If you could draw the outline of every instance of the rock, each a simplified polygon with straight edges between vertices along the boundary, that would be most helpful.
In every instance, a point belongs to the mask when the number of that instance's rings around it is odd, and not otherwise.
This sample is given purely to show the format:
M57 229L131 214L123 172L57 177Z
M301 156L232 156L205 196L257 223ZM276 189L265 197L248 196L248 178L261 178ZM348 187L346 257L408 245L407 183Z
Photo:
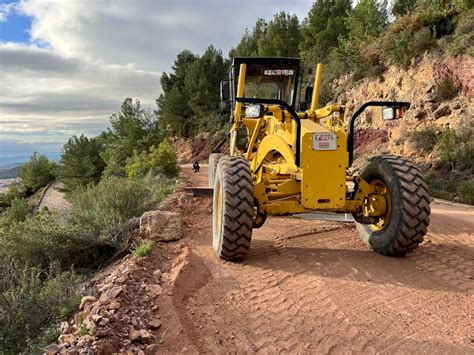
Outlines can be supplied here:
M153 320L148 323L148 326L149 328L154 330L155 329L159 329L161 326L161 322L157 319Z
M69 323L64 321L60 323L60 327L59 328L61 333L68 333L72 330L69 324Z
M145 235L149 238L159 241L170 241L179 240L182 236L181 219L179 213L167 211L156 210L154 211L149 211L144 213L140 219L140 233Z
M153 275L156 279L156 280L160 281L161 279L162 271L159 269L158 269L154 271L153 274Z
M60 347L56 344L52 344L45 348L45 352L47 355L51 355L56 354L60 351Z
M419 109L416 109L413 116L418 119L424 119L422 118L426 117L427 113L424 109L421 108L417 108Z
M77 355L79 354L78 350L77 350L73 348L71 349L67 349L69 350L65 353L68 355Z
M97 300L96 297L92 296L86 296L82 297L79 308L82 311L87 303L92 303L96 301Z
M147 289L150 296L156 298L154 297L158 297L161 294L163 290L161 286L157 284L152 284L147 286Z
M151 344L146 347L145 352L146 355L152 355L158 352L159 348L159 345L157 344Z
M113 287L106 291L107 292L102 293L99 300L104 303L110 301L115 298L119 296L123 291L123 287L121 286L113 286Z
M130 333L129 338L131 341L132 342L139 342L146 343L150 342L151 338L151 334L146 330L143 329L139 330L132 330Z
M114 299L115 300L111 300L110 304L108 306L109 309L116 310L120 309L121 305L118 301Z
M441 117L449 115L451 112L451 107L450 109L449 105L441 105L433 113L435 118L437 119Z

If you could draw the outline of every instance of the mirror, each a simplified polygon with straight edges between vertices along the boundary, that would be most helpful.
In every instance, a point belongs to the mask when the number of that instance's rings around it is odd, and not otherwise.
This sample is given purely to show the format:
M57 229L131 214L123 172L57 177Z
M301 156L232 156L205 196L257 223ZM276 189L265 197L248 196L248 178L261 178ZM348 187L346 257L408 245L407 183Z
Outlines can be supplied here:
M221 98L222 101L225 102L229 102L230 100L230 80L222 80L220 84Z
M385 107L383 108L382 109L382 118L385 120L394 120L402 118L405 112L405 108L403 107Z

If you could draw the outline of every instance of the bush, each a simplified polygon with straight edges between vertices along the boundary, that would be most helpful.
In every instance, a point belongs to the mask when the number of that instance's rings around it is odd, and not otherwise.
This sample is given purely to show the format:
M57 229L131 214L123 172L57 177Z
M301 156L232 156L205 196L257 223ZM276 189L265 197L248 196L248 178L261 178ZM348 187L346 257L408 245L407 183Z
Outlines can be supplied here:
M23 184L17 183L12 183L14 184L10 185L6 191L2 193L0 193L0 212L1 212L5 209L11 206L12 201L18 199L22 199L26 197L26 189Z
M29 208L27 199L21 198L23 199L16 198L11 202L10 207L7 208L5 212L1 215L0 220L0 224L10 225L15 223L24 221L27 217L29 213Z
M55 179L55 175L57 167L56 163L50 162L46 156L39 154L36 151L31 157L28 163L21 166L19 174L21 181L30 192L35 192L41 188L45 186L51 181Z
M474 180L472 177L470 180L464 181L460 183L459 187L459 191L460 197L462 201L469 204L474 205Z
M414 149L426 153L428 153L432 151L437 142L437 136L435 130L432 128L427 128L422 130L409 132L406 135L407 140Z
M423 27L417 16L409 14L398 19L392 24L381 39L383 51L383 56L390 64L394 64L403 68L407 68L410 64L412 59L421 55L427 50L433 47L436 43L429 28Z
M150 241L141 244L135 247L132 251L133 255L137 256L138 257L144 257L150 254L152 250L153 246L153 243Z
M474 173L474 142L472 130L466 129L458 134L453 130L448 129L448 130L442 133L439 139L438 147L440 151L441 157L444 161L451 163L453 170L457 168L461 170L465 170Z
M61 272L59 267L54 265L44 271L37 268L30 268L5 254L0 254L0 272L2 276L0 280L0 353L41 353L41 348L55 340L59 334L51 329L56 329L59 321L71 315L73 310L77 308L81 296L77 290L78 284L82 281L81 277L71 271Z
M437 84L434 90L434 100L437 102L441 102L455 98L458 94L459 92L459 88L451 78L447 77L442 79L437 83Z
M120 246L124 239L125 233L131 226L129 221L133 218L139 216L144 212L151 209L172 191L173 185L166 179L156 180L152 178L135 180L130 180L117 177L102 179L97 185L90 185L85 188L79 189L72 193L69 197L72 207L69 213L68 222L76 228L80 228L87 235L93 236L103 245L108 245L116 248Z
M450 45L448 49L449 53L454 56L460 55L466 53L470 55L470 56L474 56L474 9L465 12L460 18L458 23Z
M177 162L177 155L176 150L169 141L163 141L156 149L153 145L150 149L149 153L143 153L139 154L135 152L133 157L129 159L125 168L127 174L130 179L136 179L140 177L143 177L147 174L155 175L162 174L168 177L175 177L179 172L179 168Z
M83 232L82 228L78 227L72 226L64 222L60 222L54 214L45 209L34 216L26 218L23 222L16 223L4 226L0 230L0 250L8 251L10 255L24 264L33 267L44 269L54 262L66 269L73 265L90 268L97 266L97 260L101 254L97 249L100 245L101 241Z

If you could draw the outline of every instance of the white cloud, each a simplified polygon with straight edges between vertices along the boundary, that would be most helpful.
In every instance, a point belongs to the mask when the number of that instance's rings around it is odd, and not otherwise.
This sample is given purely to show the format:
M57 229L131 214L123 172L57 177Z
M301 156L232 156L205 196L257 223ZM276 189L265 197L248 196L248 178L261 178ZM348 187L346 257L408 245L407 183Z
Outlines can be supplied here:
M16 4L14 3L8 3L6 4L0 4L0 22L6 22L8 18L9 15L15 10Z
M31 44L0 43L0 141L16 139L25 142L39 141L42 134L58 141L64 141L68 135L80 133L95 134L106 127L111 113L117 112L123 99L128 96L139 99L145 107L153 108L155 98L160 94L159 79L163 71L169 71L176 56L184 48L200 54L211 44L223 50L224 56L237 43L246 27L251 28L259 16L270 20L275 13L282 10L297 14L301 20L311 7L312 0L289 1L277 0L246 0L238 2L230 0L63 0L23 0L18 4L0 8L0 21L13 11L32 17Z

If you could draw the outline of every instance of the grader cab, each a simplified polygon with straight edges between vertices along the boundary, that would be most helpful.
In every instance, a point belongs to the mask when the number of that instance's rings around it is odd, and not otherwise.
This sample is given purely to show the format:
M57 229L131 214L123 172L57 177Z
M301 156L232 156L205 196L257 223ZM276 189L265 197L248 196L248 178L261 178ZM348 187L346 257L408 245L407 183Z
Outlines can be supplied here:
M379 107L385 121L400 118L410 103L372 101L362 104L350 117L346 117L344 105L331 104L318 109L318 104L323 68L322 63L317 66L313 88L304 89L304 101L298 103L305 111L296 112L297 94L303 91L298 85L300 67L299 58L234 58L229 79L221 83L222 100L231 111L230 155L211 154L209 161L209 183L213 190L213 248L219 257L228 260L241 260L249 251L253 228L261 227L268 216L321 211L352 214L362 239L374 250L385 255L401 256L417 248L427 231L430 212L430 199L420 169L407 159L391 155L372 158L360 174L349 174L353 158L355 122L367 107Z

